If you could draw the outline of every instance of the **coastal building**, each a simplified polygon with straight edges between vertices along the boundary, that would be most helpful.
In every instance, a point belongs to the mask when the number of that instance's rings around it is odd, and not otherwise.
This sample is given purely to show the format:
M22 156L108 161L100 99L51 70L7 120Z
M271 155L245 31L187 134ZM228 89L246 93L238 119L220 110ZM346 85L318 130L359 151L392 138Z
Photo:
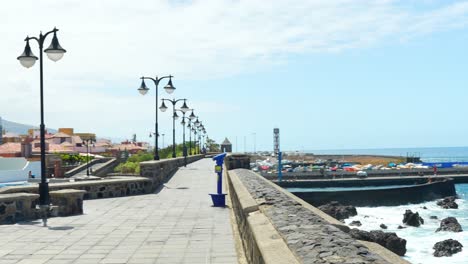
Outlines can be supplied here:
M21 143L13 142L8 142L1 145L0 146L0 157L21 157Z
M3 143L19 143L21 142L21 138L20 135L10 132L8 132L3 135L2 140Z
M133 142L126 140L128 141L121 142L121 144L116 144L109 148L107 149L115 156L117 156L120 152L124 151L130 154L135 154L141 151L147 151L149 146L148 147L147 143L141 142Z
M232 144L227 138L227 136L224 141L221 144L221 151L224 152L232 152Z

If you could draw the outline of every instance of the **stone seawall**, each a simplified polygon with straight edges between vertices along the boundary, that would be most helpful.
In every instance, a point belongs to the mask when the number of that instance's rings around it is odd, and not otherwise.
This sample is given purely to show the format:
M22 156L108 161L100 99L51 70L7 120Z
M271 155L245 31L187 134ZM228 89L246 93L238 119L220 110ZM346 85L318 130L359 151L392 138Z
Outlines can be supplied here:
M140 177L123 177L121 178L107 179L88 181L70 182L62 183L53 183L49 184L49 191L57 191L67 189L84 190L86 193L83 199L93 199L117 197L140 194L150 193L152 190L152 182L146 178ZM6 187L0 189L0 198L3 194L14 193L38 193L38 184L33 184L35 185Z
M348 234L349 228L340 222L286 191L253 172L245 169L235 169L227 172L229 190L244 249L250 263L396 263L409 263L386 249L374 243L355 240Z
M431 183L428 183L405 187L397 187L389 189L368 189L345 191L329 191L293 192L293 194L315 206L319 206L327 203L331 201L337 201L344 205L365 206L394 206L411 203L420 203L425 201L429 201L444 197L457 195L456 194L454 183L452 179L443 179L443 180Z
M154 190L158 187L169 178L176 172L178 168L184 166L184 157L175 158L164 160L140 162L140 175L145 178L149 179L152 183ZM195 155L187 157L187 164L197 161L205 157L202 155Z
M324 177L317 169L316 171L302 172L283 172L283 180L315 179L330 179L334 177L337 178L356 178L356 172L348 172L343 170L334 172L330 171L325 171ZM369 177L378 177L399 176L403 177L414 176L433 176L433 169L432 168L428 169L406 169L384 170L370 170L366 171ZM442 168L438 169L437 175L468 175L468 167L456 167L454 168ZM265 173L261 173L261 175L270 180L276 180L278 175ZM461 183L468 183L467 178L460 178Z

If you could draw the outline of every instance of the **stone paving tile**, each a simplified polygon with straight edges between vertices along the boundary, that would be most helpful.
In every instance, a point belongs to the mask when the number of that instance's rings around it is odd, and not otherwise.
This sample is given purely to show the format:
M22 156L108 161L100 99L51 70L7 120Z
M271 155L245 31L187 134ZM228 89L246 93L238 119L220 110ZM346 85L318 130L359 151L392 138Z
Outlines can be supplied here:
M85 263L135 263L221 263L225 264L238 263L230 223L229 208L212 208L209 194L216 190L216 178L213 172L214 163L209 158L180 169L159 193L153 194L127 197L84 201L85 214L78 216L49 218L49 228L43 228L41 221L33 221L14 225L0 226L0 263L45 263L50 264ZM177 187L188 187L185 189L177 189Z

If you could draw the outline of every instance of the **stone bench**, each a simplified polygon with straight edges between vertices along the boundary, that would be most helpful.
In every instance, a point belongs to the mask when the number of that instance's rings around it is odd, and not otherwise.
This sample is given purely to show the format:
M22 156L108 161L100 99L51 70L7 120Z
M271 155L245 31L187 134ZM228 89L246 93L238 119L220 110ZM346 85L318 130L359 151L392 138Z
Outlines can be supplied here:
M17 222L27 220L36 219L36 204L39 197L39 194L21 193L15 193L11 194L0 194L0 224L13 224Z
M52 205L57 207L52 212L52 216L65 216L78 215L83 214L83 198L86 192L86 191L82 190L70 189L61 189L63 190L53 191L50 192L50 200Z

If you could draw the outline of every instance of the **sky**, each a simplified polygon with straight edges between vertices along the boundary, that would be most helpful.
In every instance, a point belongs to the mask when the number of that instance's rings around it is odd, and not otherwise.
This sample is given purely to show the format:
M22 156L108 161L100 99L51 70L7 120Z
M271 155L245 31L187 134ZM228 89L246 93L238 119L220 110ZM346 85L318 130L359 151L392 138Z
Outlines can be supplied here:
M163 76L171 73L176 91L170 96L161 88L167 83L163 80L158 90L159 98L185 98L203 123L210 138L221 143L226 136L234 145L234 151L273 150L273 128L280 128L281 150L298 150L406 147L468 146L467 68L468 56L468 1L428 0L354 0L287 0L267 0L144 1L103 0L99 1L61 0L24 1L18 0L3 2L0 11L0 116L6 120L39 126L39 63L28 69L21 66L16 58L23 52L26 35L34 36L57 27L59 42L68 51L58 63L44 58L45 125L52 128L72 127L78 132L93 132L102 137L130 139L134 133L140 141L150 141L149 132L154 131L155 109L155 88L153 83L147 82L150 91L144 97L137 92L141 76ZM164 146L172 140L172 123L170 112L159 113L160 134L164 134ZM182 142L182 126L176 122L176 142ZM37 43L30 42L35 56L39 53ZM49 46L50 38L43 45Z

